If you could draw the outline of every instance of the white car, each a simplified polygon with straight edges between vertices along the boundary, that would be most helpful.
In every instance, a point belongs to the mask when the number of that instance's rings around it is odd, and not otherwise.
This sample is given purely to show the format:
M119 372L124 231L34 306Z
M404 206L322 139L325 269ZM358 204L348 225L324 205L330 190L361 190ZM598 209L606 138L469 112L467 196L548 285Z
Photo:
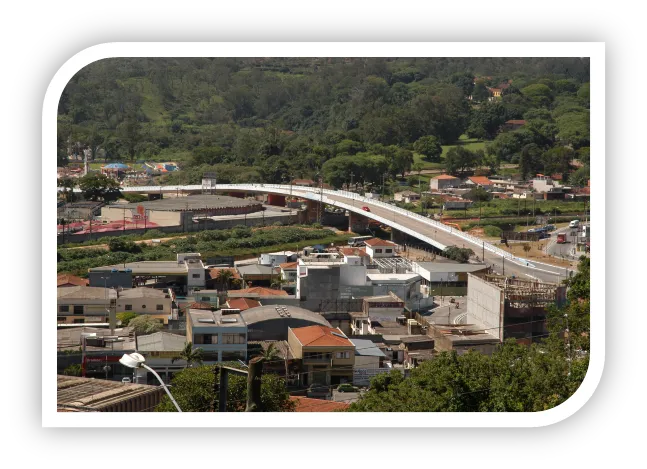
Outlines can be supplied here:
M131 379L129 377L126 377L122 378L122 383L131 383Z
M572 220L569 224L569 228L577 228L579 225L580 221L578 220Z

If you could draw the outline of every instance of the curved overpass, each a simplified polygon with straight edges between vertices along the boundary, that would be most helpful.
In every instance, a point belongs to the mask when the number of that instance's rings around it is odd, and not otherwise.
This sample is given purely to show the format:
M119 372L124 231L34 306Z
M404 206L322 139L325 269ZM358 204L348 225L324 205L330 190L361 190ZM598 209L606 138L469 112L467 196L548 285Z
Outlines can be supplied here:
M505 269L506 274L527 277L547 282L557 282L564 279L568 272L573 270L516 257L492 244L434 220L384 202L366 198L356 193L310 187L269 184L218 184L213 191L237 191L267 193L286 195L322 202L370 218L416 238L441 250L448 246L469 247L488 264L493 265L495 270L501 274ZM185 185L183 186L137 186L120 188L121 192L155 194L183 192L202 192L203 185ZM362 210L363 205L369 207L370 213Z

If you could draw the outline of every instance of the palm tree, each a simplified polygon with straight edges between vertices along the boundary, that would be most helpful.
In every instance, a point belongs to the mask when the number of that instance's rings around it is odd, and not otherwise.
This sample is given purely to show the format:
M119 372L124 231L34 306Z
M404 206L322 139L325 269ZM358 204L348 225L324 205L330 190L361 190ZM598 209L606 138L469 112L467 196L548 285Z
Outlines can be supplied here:
M173 363L177 360L184 360L187 364L184 368L190 367L194 363L202 364L202 349L200 348L193 349L193 342L186 342L183 350L179 354L178 356L172 358L171 362Z
M258 354L258 356L262 357L267 361L271 361L280 358L280 355L278 350L276 347L275 343L270 343L268 347Z
M217 276L217 280L218 280L220 284L224 286L226 290L228 289L230 280L233 276L233 274L230 270L222 269L218 272Z

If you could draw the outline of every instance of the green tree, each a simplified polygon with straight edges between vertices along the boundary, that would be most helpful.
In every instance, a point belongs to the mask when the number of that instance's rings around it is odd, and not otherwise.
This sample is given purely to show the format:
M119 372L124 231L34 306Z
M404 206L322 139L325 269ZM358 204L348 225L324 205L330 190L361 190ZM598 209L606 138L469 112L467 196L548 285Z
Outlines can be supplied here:
M280 357L280 353L276 347L275 343L272 342L260 353L257 355L262 357L267 361L272 361L277 359Z
M477 81L473 89L472 93L472 97L473 101L478 102L476 103L485 102L489 98L490 94L485 84L481 81Z
M439 140L434 136L428 135L420 138L413 144L414 151L424 156L426 160L433 161L439 161L442 153L442 147Z
M526 180L530 176L534 176L543 166L541 158L542 153L540 148L535 143L524 146L521 152L521 156L519 160L519 169L523 180Z
M63 375L80 377L82 374L82 365L80 364L72 364L65 368L63 372Z
M590 116L588 111L583 112L574 112L566 113L557 118L556 121L558 130L557 137L563 143L571 146L575 149L589 146L590 138Z
M203 365L187 368L176 374L171 381L173 396L182 410L186 412L209 412L213 402L217 411L219 395L214 393L214 380L217 387L219 383L219 374L216 367ZM265 412L286 412L293 411L295 406L285 386L284 380L273 374L264 374L261 379L261 401ZM230 375L228 381L227 404L227 412L233 412L244 411L247 392L247 381L246 376ZM175 407L165 395L155 410L159 412L175 412ZM225 362L223 365L241 369L240 363L229 363Z
M467 263L470 257L474 255L474 250L467 248L460 248L456 246L447 246L443 251L443 256L449 259L454 260L461 263Z
M590 179L590 166L586 165L579 168L569 176L569 184L576 186L583 187L587 186L588 182Z
M191 367L193 363L202 364L203 352L201 348L193 348L193 342L186 342L184 347L178 356L172 357L171 364L178 360L181 360L186 362L185 368Z
M218 273L216 278L219 283L226 289L228 289L232 278L233 278L233 274L230 270L226 269L221 269Z
M119 237L110 238L110 240L108 243L109 250L112 252L118 252L139 253L143 251L140 245L131 241L125 240Z
M75 196L73 190L76 186L76 182L73 178L62 177L64 178L59 178L57 182L57 186L63 188L63 192L66 202L70 202L74 201Z
M106 201L116 200L119 196L119 183L115 180L105 175L97 173L89 173L79 179L79 186L85 199L95 201L101 200Z
M490 201L492 198L492 194L486 190L481 187L475 187L477 188L470 189L470 191L462 195L463 199L468 199L474 201Z
M544 84L533 84L521 89L522 95L531 102L534 107L548 107L552 101L552 92L550 88Z
M129 325L134 330L137 335L146 335L161 331L163 326L159 320L149 315L138 315L137 317L130 320Z
M544 165L544 173L549 174L561 174L566 178L568 172L570 168L570 165L575 156L575 152L571 149L567 147L555 147L543 153L542 157L542 161Z
M122 313L117 313L116 317L119 322L120 320L122 328L123 327L127 327L132 319L136 318L139 314L132 312L120 312Z
M445 157L445 169L448 173L456 175L456 174L461 173L476 166L478 162L478 155L462 146L457 146L450 148Z

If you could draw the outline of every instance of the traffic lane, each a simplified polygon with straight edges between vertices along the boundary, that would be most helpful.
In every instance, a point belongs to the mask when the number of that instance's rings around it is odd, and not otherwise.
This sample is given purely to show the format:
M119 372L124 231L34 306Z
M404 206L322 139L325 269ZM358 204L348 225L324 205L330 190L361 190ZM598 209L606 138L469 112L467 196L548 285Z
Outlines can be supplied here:
M455 245L459 247L469 247L482 259L483 254L474 243L469 242L444 231L436 229L415 218L396 213L380 206L374 205L368 202L355 201L354 206L359 209L364 206L368 207L374 214L404 226L420 234L434 239L447 246ZM559 277L564 278L565 271L560 267L541 264L534 268L520 265L510 260L505 260L500 256L485 250L484 262L492 266L497 273L504 273L509 276L514 275L518 277L539 280L544 282L555 283ZM347 198L327 194L329 199L348 204L353 205Z

